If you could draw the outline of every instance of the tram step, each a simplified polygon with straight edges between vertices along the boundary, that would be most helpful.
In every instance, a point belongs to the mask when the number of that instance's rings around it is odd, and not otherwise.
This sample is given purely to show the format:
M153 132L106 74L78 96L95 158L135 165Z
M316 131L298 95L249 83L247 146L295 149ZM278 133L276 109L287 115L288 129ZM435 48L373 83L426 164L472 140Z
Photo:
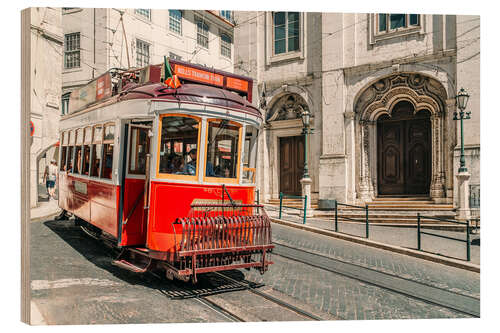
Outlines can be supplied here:
M124 249L117 259L113 260L112 263L113 265L138 273L143 273L147 271L152 261L151 258L147 257L136 252L134 252Z

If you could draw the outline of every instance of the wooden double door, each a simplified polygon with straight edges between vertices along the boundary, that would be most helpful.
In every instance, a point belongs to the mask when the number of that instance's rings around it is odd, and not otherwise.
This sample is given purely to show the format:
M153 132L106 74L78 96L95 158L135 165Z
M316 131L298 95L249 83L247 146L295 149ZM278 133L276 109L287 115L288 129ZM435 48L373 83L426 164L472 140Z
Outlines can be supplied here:
M301 187L300 180L302 179L304 167L304 136L294 136L292 137L283 137L279 138L280 168L280 192L292 195L301 195Z
M403 102L395 106L391 117L384 115L377 120L378 140L378 161L377 165L378 171L378 195L424 195L429 193L431 174L431 130L430 113L426 111L421 111L414 115L412 104Z

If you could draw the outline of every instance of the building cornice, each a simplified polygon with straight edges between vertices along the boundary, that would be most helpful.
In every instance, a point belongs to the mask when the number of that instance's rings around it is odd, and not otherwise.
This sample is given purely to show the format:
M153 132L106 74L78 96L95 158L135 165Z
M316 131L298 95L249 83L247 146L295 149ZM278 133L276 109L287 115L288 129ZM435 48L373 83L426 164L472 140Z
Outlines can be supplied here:
M204 12L208 13L212 16L219 20L219 21L225 25L229 28L234 28L235 26L234 24L222 17L218 14L211 10L205 10Z
M31 25L31 29L37 31L40 35L48 40L52 41L60 45L63 45L63 37L50 32L40 27L33 25Z
M339 69L343 70L345 75L351 75L356 74L376 71L385 68L393 66L424 62L439 60L446 58L452 57L456 57L457 54L456 49L452 49L424 55L416 56L402 57L384 61L373 63L364 64L355 66L347 67L336 69L330 71L340 70Z

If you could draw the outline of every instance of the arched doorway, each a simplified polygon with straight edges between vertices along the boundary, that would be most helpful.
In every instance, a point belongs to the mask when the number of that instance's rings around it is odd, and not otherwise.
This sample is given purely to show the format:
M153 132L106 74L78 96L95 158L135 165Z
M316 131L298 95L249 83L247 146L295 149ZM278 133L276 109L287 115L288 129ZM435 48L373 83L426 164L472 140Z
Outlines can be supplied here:
M431 153L432 149L431 136L431 123L430 119L431 113L427 110L421 110L415 114L413 105L406 101L401 101L394 106L391 115L383 114L377 120L377 160L378 182L378 195L428 195L431 181Z
M305 141L302 132L303 127L301 117L302 112L309 107L304 97L296 92L285 91L273 98L273 100L266 114L266 122L272 139L270 141L274 147L269 147L270 155L270 160L276 159L269 164L277 167L272 171L277 177L277 182L273 186L273 193L281 193L292 195L301 195L302 191L302 186L300 182L303 176L304 168L304 163Z
M445 120L448 106L446 90L442 84L434 78L418 73L397 73L386 77L382 77L365 86L354 98L354 117L357 121L355 125L357 150L356 158L358 181L356 185L357 197L363 202L369 201L379 195L427 195L436 202L445 198L445 184L449 184L449 176L451 161L450 156L444 151L449 125ZM385 135L386 144L380 142Z

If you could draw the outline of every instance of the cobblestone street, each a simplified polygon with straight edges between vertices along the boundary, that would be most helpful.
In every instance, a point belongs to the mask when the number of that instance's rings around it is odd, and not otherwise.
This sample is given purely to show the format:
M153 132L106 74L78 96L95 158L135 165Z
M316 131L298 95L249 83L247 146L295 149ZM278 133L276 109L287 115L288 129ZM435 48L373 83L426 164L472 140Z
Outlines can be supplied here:
M380 319L413 318L458 318L464 315L443 310L428 304L406 298L354 280L340 276L275 256L272 256L276 264L270 267L270 274L262 276L252 272L247 274L248 278L271 286L276 289L313 304L322 310L344 319ZM336 258L380 271L394 274L409 279L475 297L479 297L479 274L437 264L352 243L277 225L273 225L273 235L274 241Z
M135 274L111 265L111 261L115 253L101 243L90 238L70 221L47 221L43 222L32 222L32 298L45 323L72 324L191 322L207 322L228 321L225 317L201 306L192 299L180 300L171 300L158 291L172 283L165 279L159 281L149 274ZM376 319L453 318L469 317L463 314L401 295L366 283L278 256L272 255L273 264L267 273L262 276L255 270L241 272L247 280L265 284L264 289L287 296L335 318L353 320ZM437 264L373 248L279 225L273 223L273 238L276 243L292 246L412 280L470 296L479 297L479 274ZM235 305L235 299L231 292L221 296L224 303ZM240 306L245 307L243 298ZM276 313L275 320L281 317Z

